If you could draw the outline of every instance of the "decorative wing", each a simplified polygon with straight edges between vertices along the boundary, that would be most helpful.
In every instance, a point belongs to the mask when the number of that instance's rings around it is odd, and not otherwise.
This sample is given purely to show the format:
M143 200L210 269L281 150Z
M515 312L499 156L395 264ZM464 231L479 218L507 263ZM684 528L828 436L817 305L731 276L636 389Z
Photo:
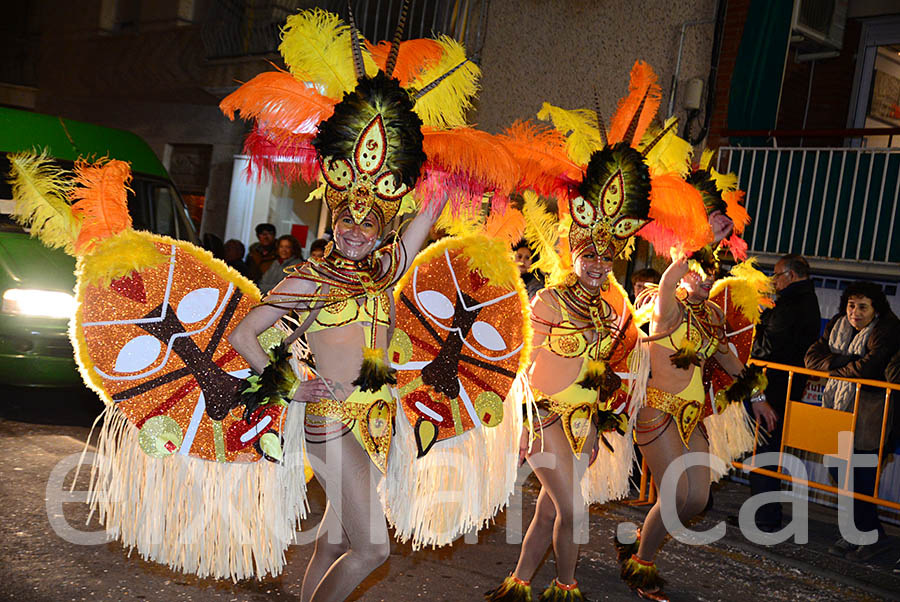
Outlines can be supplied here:
M524 318L518 288L494 285L478 271L470 268L467 248L457 240L451 240L436 253L423 253L413 265L411 275L399 293L397 307L397 322L390 350L390 358L397 371L398 385L403 413L413 428L420 457L425 455L434 444L474 429L496 427L504 418L503 403L515 379L524 345Z
M168 261L112 281L109 286L85 285L79 280L76 322L77 354L84 373L105 398L112 400L140 432L140 447L150 456L163 457L176 453L219 462L254 462L263 457L278 461L282 459L281 436L285 407L268 404L248 413L240 403L239 394L250 371L247 363L228 343L227 334L260 301L257 290L215 258L189 244L144 232L134 233L152 244Z

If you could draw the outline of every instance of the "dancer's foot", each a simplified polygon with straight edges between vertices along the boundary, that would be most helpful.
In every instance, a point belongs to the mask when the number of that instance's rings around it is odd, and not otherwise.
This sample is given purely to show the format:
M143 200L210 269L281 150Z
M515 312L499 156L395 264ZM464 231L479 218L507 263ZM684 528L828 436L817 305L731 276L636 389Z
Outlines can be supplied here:
M539 602L588 602L580 591L577 581L571 584L562 584L558 579L554 579L550 586L544 591L539 599Z
M525 581L517 578L510 574L498 587L485 593L484 596L486 600L494 602L532 602L532 590L529 581Z
M622 564L621 577L632 589L639 598L650 600L655 600L660 602L668 601L668 597L662 590L665 582L660 575L654 562L647 562L633 555Z

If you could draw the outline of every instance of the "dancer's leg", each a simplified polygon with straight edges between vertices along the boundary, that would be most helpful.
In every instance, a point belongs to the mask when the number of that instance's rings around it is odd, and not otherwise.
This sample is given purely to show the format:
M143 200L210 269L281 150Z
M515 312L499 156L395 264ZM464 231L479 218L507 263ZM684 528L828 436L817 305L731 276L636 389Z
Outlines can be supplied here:
M661 514L663 504L674 505L678 516L683 522L699 513L704 509L708 499L710 480L709 468L705 466L695 466L688 469L681 474L676 486L675 499L667 499L660 495L648 514L642 528L638 557L646 561L653 560L667 533ZM657 431L637 434L637 442L659 487L661 485L665 472L675 460L688 452L708 452L708 444L699 427L695 429L689 441L690 450L685 449L672 418ZM659 411L651 408L641 409L640 420L650 422L659 416Z
M573 456L570 446L559 421L543 428L543 450L529 456L528 460L542 485L541 494L534 518L524 541L515 576L524 580L530 580L546 551L548 533L552 521L552 542L557 568L557 577L560 582L566 584L574 583L579 546L575 538L585 529L587 514L584 500L581 494L580 481L586 469L592 447L596 438L596 431L592 426L582 454L577 458ZM552 509L548 506L546 497L552 504ZM534 531L534 537L529 537Z
M344 533L343 528L330 502L327 505L319 526L313 554L305 571L301 593L301 602L309 602L317 586L328 570L349 548L349 541ZM339 541L329 541L329 539L334 540L339 537Z
M551 543L556 513L555 507L546 489L542 487L537 499L534 516L523 539L521 550L517 565L513 574L516 578L526 581L530 581Z
M338 539L343 541L339 544L326 544L323 552L333 555L344 540L348 545L346 550L331 563L316 586L312 574L305 584L305 591L314 587L309 600L313 602L343 601L368 575L388 559L390 548L386 522L376 489L381 476L355 438L349 434L319 443L307 442L307 449L314 460L313 467L317 478L324 488L329 500L328 511L334 513L335 521L340 523L343 533Z

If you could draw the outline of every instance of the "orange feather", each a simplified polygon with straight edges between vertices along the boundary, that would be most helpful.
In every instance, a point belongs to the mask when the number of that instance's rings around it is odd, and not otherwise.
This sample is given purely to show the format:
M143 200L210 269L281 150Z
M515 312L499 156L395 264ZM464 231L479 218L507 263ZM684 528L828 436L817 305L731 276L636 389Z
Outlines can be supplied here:
M244 119L255 118L266 127L273 127L295 133L307 133L315 131L318 124L332 115L337 100L320 94L317 90L294 78L291 74L281 71L273 71L259 74L223 99L219 107L232 121L236 112L240 112Z
M505 131L500 138L517 163L520 171L519 190L530 189L544 196L568 197L568 184L579 181L582 176L581 169L569 159L566 148L566 140L560 132L553 128L541 126L530 122L517 121Z
M654 176L651 181L651 204L649 216L653 221L642 229L639 235L652 244L658 254L665 254L672 246L679 246L686 252L695 251L713 240L713 236L699 191L689 184L676 173Z
M484 234L489 237L501 239L511 245L515 244L523 237L526 224L524 216L521 211L507 207L506 212L492 211L488 218L484 227Z
M440 60L443 51L439 43L430 39L415 39L401 42L392 77L396 78L402 87L406 87L421 71L434 65ZM382 41L376 45L366 41L367 47L379 70L384 70L391 45L389 41Z
M628 95L620 100L616 111L612 119L608 135L608 141L610 145L622 141L635 114L642 100L646 97L636 129L633 137L634 143L630 140L624 141L636 147L658 110L661 97L661 89L657 82L657 76L650 66L643 61L638 60L632 68Z
M83 216L82 226L75 244L76 254L81 255L90 252L95 242L111 237L132 227L132 221L128 210L127 197L128 185L132 178L129 164L123 161L102 159L93 164L80 160L75 163L76 186L69 192L73 214Z
M745 193L740 190L722 192L722 196L727 206L726 213L732 220L734 224L734 232L738 235L742 234L745 228L750 223L750 217L743 204Z
M519 179L519 171L515 161L499 138L485 132L466 127L449 130L438 130L423 128L423 147L428 158L427 163L447 173L462 176L482 183L487 188L507 194L515 189Z

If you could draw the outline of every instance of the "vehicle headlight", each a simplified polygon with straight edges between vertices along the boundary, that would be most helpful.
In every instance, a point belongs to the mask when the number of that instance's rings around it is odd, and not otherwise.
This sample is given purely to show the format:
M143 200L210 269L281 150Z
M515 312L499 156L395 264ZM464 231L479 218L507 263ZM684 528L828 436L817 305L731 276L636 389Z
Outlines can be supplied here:
M2 313L14 315L36 317L63 318L67 319L74 316L76 303L73 295L66 292L35 289L8 289L3 293L2 302Z

